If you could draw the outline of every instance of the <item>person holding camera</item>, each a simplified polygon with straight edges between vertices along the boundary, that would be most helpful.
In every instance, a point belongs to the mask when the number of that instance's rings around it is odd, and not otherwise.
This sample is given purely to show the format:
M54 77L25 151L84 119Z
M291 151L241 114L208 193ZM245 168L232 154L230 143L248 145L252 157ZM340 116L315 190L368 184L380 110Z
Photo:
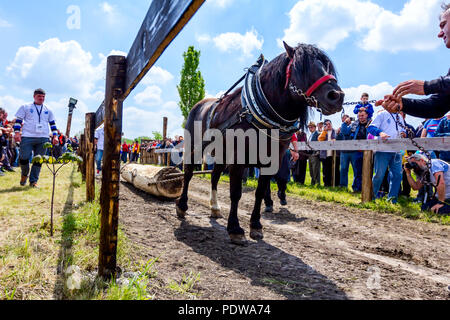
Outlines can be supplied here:
M431 159L431 168L429 169L428 166L429 161L427 157L421 154L415 154L408 158L408 162L404 167L408 181L412 189L419 190L424 186L424 180L428 171L430 170L430 182L436 186L436 193L437 197L428 197L422 206L422 211L430 210L435 213L440 214L450 214L450 165L445 161L438 159ZM412 169L419 178L417 181L413 178L411 173Z

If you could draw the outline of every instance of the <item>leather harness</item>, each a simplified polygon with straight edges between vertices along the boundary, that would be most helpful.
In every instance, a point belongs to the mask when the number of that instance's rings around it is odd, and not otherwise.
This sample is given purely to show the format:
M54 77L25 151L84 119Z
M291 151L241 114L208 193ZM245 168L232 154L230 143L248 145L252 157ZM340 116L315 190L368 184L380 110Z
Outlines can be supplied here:
M290 140L293 134L300 130L300 126L299 119L285 119L277 113L275 109L271 106L264 93L260 79L262 70L268 62L262 54L253 66L249 68L245 76L237 83L232 88L236 87L238 83L244 80L244 84L241 95L241 99L242 109L216 128L224 134L226 130L245 120L259 130L269 130L278 129L280 132L280 140ZM331 75L327 75L318 80L308 91L306 95L289 81L292 70L293 60L288 65L286 86L294 93L305 98L307 103L319 109L317 100L312 95L318 88L326 82L332 80L337 80ZM217 108L224 98L231 90L231 88L227 93L215 102L210 109L208 113L207 124L207 129L211 129L211 123L216 113Z

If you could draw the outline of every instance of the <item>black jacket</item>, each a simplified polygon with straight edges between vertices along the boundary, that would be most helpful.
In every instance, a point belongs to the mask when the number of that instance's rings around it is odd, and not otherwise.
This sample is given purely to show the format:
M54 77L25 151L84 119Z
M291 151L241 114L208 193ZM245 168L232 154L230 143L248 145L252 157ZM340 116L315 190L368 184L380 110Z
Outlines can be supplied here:
M426 95L431 95L431 97L424 99L403 99L403 111L407 114L418 117L425 118L439 118L444 116L450 109L450 69L448 74L435 80L425 82L424 89Z

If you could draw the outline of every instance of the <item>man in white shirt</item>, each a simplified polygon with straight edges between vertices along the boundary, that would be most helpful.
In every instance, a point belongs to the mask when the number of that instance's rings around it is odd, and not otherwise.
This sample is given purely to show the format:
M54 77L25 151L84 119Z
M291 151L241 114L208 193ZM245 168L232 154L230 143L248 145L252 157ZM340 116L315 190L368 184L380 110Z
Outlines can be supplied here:
M20 142L20 163L22 174L20 185L25 186L29 175L30 181L30 186L36 189L41 169L41 165L37 164L33 164L30 173L30 160L32 153L36 156L45 154L44 144L49 142L49 126L53 134L53 139L52 141L54 145L58 143L56 122L53 113L44 104L46 94L43 89L37 89L34 93L34 102L30 104L22 106L15 115L16 119L14 127L15 134L14 138L16 142Z
M102 126L95 131L94 142L94 143L96 147L96 157L97 171L97 175L99 175L102 170L102 161L104 149L104 127Z
M378 193L385 176L386 172L389 166L389 189L388 200L393 203L397 203L402 177L402 156L401 152L393 150L394 151L382 152L375 152L374 167L373 188L375 198L378 198ZM382 140L404 138L406 137L405 122L402 116L397 113L390 113L387 111L383 111L377 115L377 116L367 129L369 133L376 137L380 137Z

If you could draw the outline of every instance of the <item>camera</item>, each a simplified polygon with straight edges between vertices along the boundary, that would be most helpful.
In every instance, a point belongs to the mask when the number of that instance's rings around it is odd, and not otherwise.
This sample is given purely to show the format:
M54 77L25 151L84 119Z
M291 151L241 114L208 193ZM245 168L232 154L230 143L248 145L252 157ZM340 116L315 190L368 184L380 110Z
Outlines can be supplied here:
M416 163L414 163L412 164L408 162L404 165L406 169L412 170L417 168L418 167Z

